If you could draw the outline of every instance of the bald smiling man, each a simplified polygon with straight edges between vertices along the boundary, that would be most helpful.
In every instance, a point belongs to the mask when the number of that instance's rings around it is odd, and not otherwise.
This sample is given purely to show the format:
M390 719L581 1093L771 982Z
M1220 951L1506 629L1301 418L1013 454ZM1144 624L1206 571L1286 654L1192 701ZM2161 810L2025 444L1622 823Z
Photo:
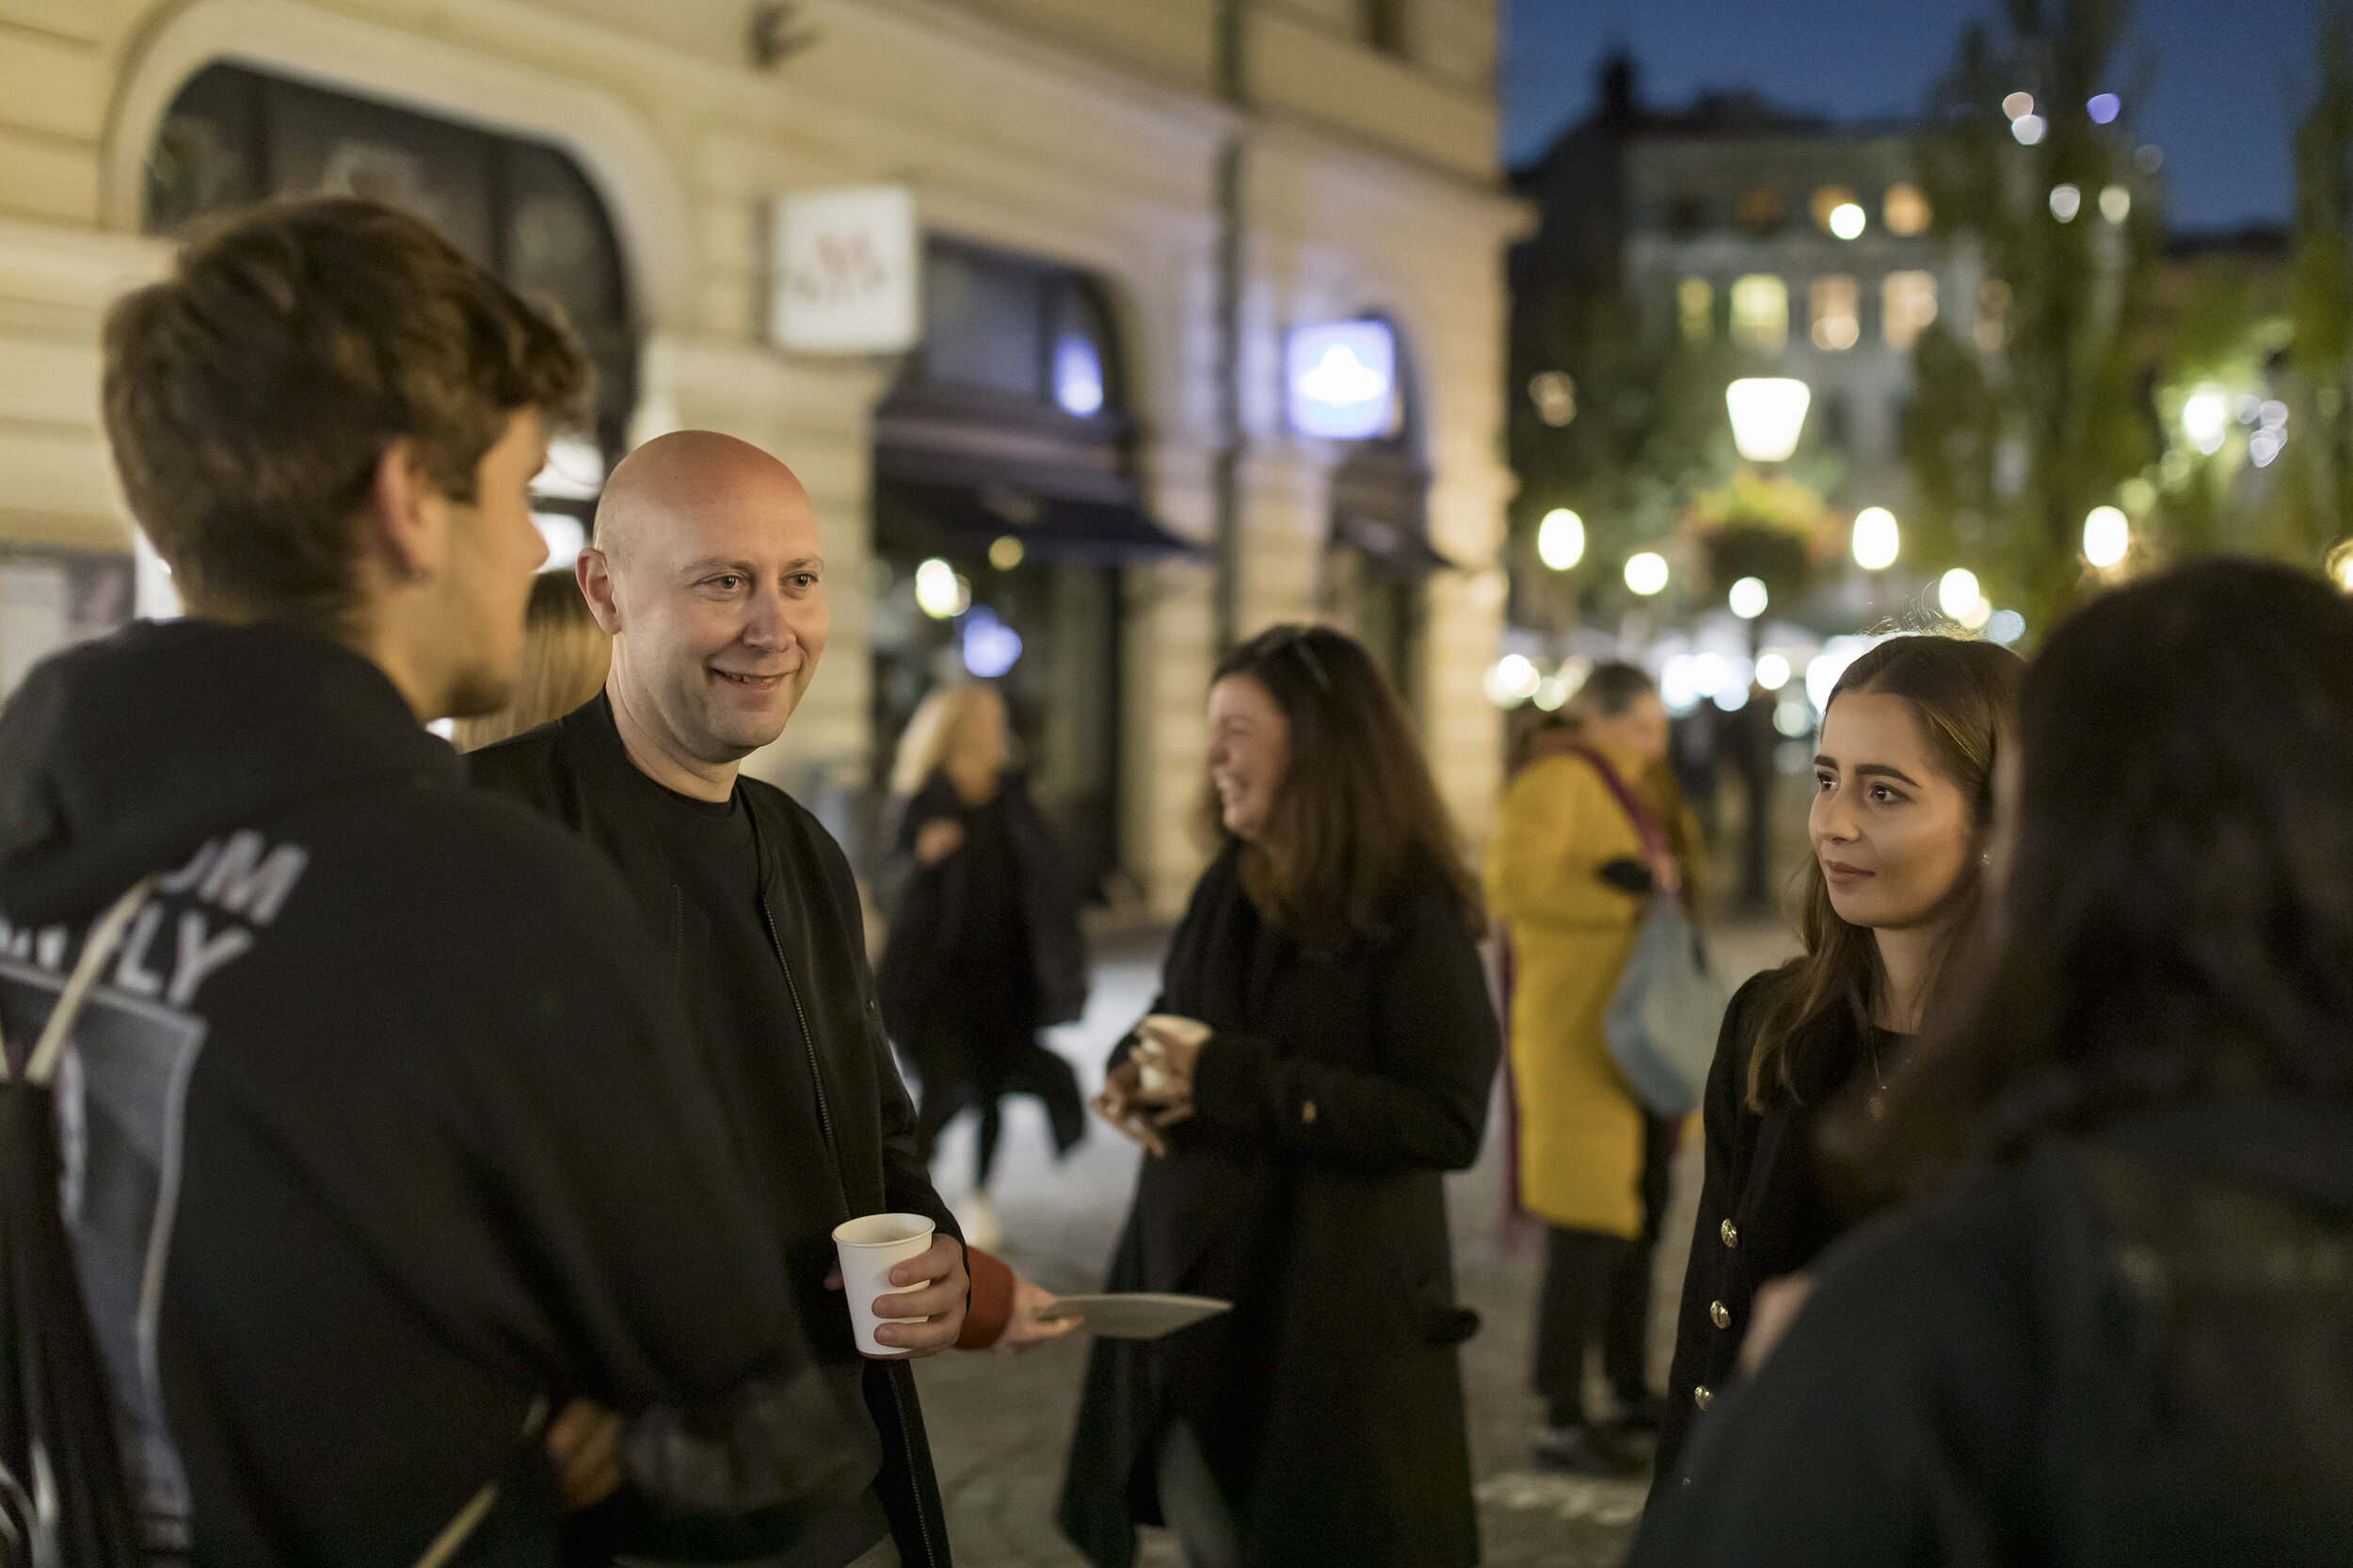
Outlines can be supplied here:
M947 1568L945 1527L907 1358L949 1349L968 1328L968 1260L957 1230L917 1150L915 1115L878 1018L857 892L844 855L815 818L778 789L740 775L741 760L780 735L813 679L830 625L820 527L806 491L789 468L755 446L716 433L684 431L646 442L617 465L597 509L596 542L577 562L580 588L614 644L605 691L566 717L470 757L472 776L593 839L618 863L659 942L649 959L676 977L697 1026L733 1140L779 1230L804 1328L845 1410L872 1423L881 1464L857 1500L810 1523L668 1533L625 1489L585 1518L596 1550L639 1557L754 1560L781 1568ZM884 1212L923 1213L937 1226L934 1248L892 1272L904 1293L880 1298L884 1324L877 1336L903 1349L898 1359L861 1359L834 1268L833 1227L849 1217ZM971 1327L993 1341L1013 1309L1011 1274L975 1254Z

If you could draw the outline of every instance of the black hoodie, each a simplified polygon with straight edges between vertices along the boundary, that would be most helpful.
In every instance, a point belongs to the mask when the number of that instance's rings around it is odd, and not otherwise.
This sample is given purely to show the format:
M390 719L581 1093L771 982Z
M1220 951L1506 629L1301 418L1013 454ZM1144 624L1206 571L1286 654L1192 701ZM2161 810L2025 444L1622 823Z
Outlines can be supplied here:
M643 963L646 940L623 886L598 855L513 805L462 787L455 754L419 726L384 673L355 652L291 630L142 623L39 665L0 716L0 1023L22 1050L93 918L139 876L163 872L156 897L106 966L59 1082L68 1219L152 1529L163 1542L190 1531L197 1564L410 1564L494 1476L501 1493L457 1562L553 1562L553 1496L538 1443L520 1439L535 1403L582 1394L624 1411L718 1399L756 1377L793 1380L808 1370L770 1229L750 1204L672 998Z

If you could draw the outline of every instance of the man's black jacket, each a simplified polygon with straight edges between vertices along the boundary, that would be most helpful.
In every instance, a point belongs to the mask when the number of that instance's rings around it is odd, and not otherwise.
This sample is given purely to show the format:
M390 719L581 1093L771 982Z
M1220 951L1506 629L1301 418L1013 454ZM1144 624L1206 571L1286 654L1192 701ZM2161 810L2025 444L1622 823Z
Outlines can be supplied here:
M192 621L141 624L39 665L0 715L0 1032L28 1043L92 919L141 876L162 872L156 896L103 970L58 1080L66 1218L152 1531L184 1536L196 1565L407 1568L494 1475L502 1490L457 1564L552 1565L558 1553L553 1488L537 1444L520 1438L534 1403L582 1395L629 1413L729 1399L751 1378L806 1372L822 1429L832 1409L792 1322L782 1262L726 1145L722 1118L674 998L639 962L646 938L627 891L602 858L511 804L465 788L455 753L421 728L389 679L360 655L312 635Z
M802 1010L811 1064L850 1214L913 1212L931 1216L942 1234L960 1235L916 1147L915 1113L884 1032L866 952L860 898L845 855L814 816L772 785L744 776L738 785L756 824L766 912L789 984ZM503 792L589 839L610 855L663 943L667 973L692 974L697 919L667 869L663 847L632 803L643 784L619 738L607 697L601 694L560 720L471 755L466 760L475 784ZM885 1453L877 1485L901 1552L910 1568L947 1568L950 1560L943 1514L911 1369L904 1361L872 1361L866 1367L865 1390Z

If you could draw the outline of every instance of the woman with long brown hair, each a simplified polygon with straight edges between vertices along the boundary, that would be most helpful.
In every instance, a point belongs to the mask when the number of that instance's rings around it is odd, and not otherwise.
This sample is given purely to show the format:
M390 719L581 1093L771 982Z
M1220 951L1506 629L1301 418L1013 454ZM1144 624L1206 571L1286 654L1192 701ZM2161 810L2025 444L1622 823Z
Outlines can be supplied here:
M1687 1496L1646 1525L1632 1562L1687 1568L1951 1565L2338 1568L2353 1560L2353 611L2329 583L2280 565L2216 557L2104 593L2052 632L2020 694L2017 744L2004 761L1984 952L1896 1079L1886 1115L1859 1151L1913 1206L1846 1238L1809 1272L1818 1282L1769 1357L1714 1416Z
M1933 634L1884 640L1849 665L1832 691L1821 726L1808 829L1812 846L1798 913L1804 955L1745 984L1728 1009L1705 1100L1705 1176L1679 1316L1666 1420L1657 1448L1654 1500L1670 1500L1682 1486L1687 1434L1736 1366L1757 1287L1804 1266L1854 1219L1826 1188L1817 1160L1817 1124L1825 1106L1853 1093L1876 1110L1898 1053L1942 1002L1957 940L1972 928L1990 839L1994 765L2014 716L2024 662L1996 645Z
M1484 920L1448 817L1396 694L1359 644L1327 628L1279 627L1239 648L1220 664L1209 700L1211 810L1220 847L1175 936L1153 1015L1117 1048L1098 1110L1147 1149L1108 1288L1205 1295L1233 1303L1231 1312L1156 1342L1099 1340L1093 1351L1060 1512L1064 1531L1101 1568L1128 1568L1139 1523L1170 1525L1196 1567L1469 1568L1479 1557L1458 1351L1478 1321L1454 1300L1442 1175L1475 1160L1500 1045L1476 942Z

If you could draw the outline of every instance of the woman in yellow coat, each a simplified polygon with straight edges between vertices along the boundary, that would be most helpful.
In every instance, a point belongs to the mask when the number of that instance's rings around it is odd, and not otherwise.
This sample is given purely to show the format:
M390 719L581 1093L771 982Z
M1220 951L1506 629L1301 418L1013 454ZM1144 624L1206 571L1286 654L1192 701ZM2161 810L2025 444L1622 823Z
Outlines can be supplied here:
M1650 680L1629 664L1598 667L1578 695L1574 743L1535 760L1510 782L1489 848L1485 880L1491 913L1508 934L1513 958L1510 1053L1518 1111L1520 1204L1549 1226L1545 1279L1540 1303L1534 1384L1548 1405L1548 1428L1537 1444L1538 1462L1588 1473L1630 1474L1643 1462L1624 1428L1657 1422L1644 1377L1648 1254L1664 1201L1671 1128L1655 1127L1608 1054L1603 1018L1654 892L1687 888L1693 834L1665 773L1667 717ZM1598 1336L1626 1419L1593 1422L1582 1400L1586 1347ZM1639 828L1605 777L1605 767L1643 805L1650 833Z

